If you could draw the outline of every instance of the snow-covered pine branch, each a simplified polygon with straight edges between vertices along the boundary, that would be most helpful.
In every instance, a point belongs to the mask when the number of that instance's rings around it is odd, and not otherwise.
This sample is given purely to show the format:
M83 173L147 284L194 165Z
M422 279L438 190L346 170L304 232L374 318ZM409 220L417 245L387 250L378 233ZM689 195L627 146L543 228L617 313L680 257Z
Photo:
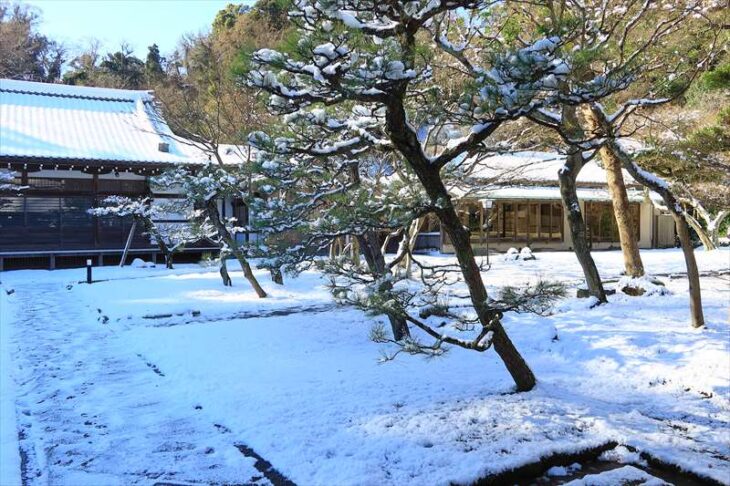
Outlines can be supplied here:
M99 217L130 217L141 225L143 230L159 248L165 258L167 268L172 268L174 253L180 250L187 244L199 239L194 231L192 231L189 225L184 223L177 224L164 223L159 225L156 220L171 212L182 212L180 205L174 205L170 201L164 205L155 204L149 197L132 198L124 196L108 196L102 200L100 206L88 210L89 214Z

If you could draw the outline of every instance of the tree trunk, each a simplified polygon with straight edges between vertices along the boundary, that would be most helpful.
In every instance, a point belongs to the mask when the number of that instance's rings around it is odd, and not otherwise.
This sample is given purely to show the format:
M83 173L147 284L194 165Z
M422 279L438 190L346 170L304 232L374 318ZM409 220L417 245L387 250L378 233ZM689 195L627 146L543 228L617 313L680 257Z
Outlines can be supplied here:
M215 198L209 198L206 203L206 211L219 236L227 246L232 255L238 260L243 271L244 276L252 286L257 295L261 298L268 296L258 282L252 271L250 266L239 247L235 239L230 233L220 218Z
M607 148L601 148L601 155L604 166L606 170L608 187L611 197L623 255L626 275L633 277L642 277L645 273L640 254L637 236L634 230L626 187L624 181L620 163Z
M686 219L689 226L693 229L700 239L704 247L705 251L711 251L716 249L717 247L712 237L702 226L697 219L690 215L686 213ZM715 236L717 239L717 234Z
M690 304L691 322L693 327L698 328L704 326L704 318L701 300L701 295L699 273L694 253L694 248L690 237L689 226L687 222L679 212L672 212L681 246L685 259L689 283Z
M500 316L495 310L488 307L486 289L482 280L480 271L475 259L468 232L462 225L447 193L445 187L440 196L447 204L437 210L436 213L451 241L474 307L482 325L494 332L492 342L495 350L503 361L508 371L514 380L519 391L530 391L535 385L536 379L532 371L510 340L500 321ZM431 195L432 200L439 200L438 196L434 199L434 192L433 188L428 191Z
M720 227L724 221L730 214L730 209L724 209L720 210L713 220L707 222L708 224L708 232L710 240L713 244L715 250L720 244ZM728 234L730 237L730 226L728 229Z
M515 382L518 391L529 391L535 386L536 380L532 371L512 343L502 326L499 312L490 308L487 302L487 292L475 259L468 232L461 223L440 174L440 168L424 155L420 142L415 132L410 125L403 103L405 92L401 91L388 99L386 110L386 130L391 141L412 168L426 192L432 204L438 209L434 211L452 242L461 271L468 289L473 307L479 318L481 325L493 332L493 345ZM406 33L405 45L411 48L415 45L415 38ZM486 136L498 127L497 123L482 134ZM407 55L415 56L413 51Z
M349 246L350 244L350 255L353 265L359 267L361 262L360 261L360 247L358 238L349 237L350 239Z
M597 299L599 303L606 303L607 299L599 273L590 252L586 226L580 208L574 177L573 173L575 165L570 163L570 157L582 157L579 152L568 156L565 167L572 167L568 170L561 169L559 173L560 191L564 207L566 211L571 235L573 249L583 271L589 294Z
M240 250L236 249L236 250L232 252L238 261L243 271L244 276L249 282L255 291L259 298L263 298L267 297L267 294L260 285L257 280L253 273L251 268L248 262Z
M578 175L583 166L582 152L580 148L570 145L564 166L558 173L561 196L569 224L574 252L582 268L590 295L596 298L599 303L606 303L607 299L598 270L591 255L586 225L580 207L577 191L576 183ZM584 138L584 132L578 120L575 106L563 106L562 129L573 140L580 140Z
M228 272L227 268L226 257L222 255L219 258L219 272L221 276L224 286L232 286L232 281Z
M169 253L165 255L165 260L166 268L169 269L173 269L173 254L174 253L170 252Z
M621 160L622 164L635 179L645 186L661 195L675 222L686 265L689 284L691 323L693 327L701 327L705 324L701 301L701 294L699 274L693 247L690 237L689 226L679 202L669 189L668 185L654 177L650 177L634 163L630 156L624 152L615 141L609 141L607 145Z
M707 234L710 235L710 240L714 246L713 250L716 250L719 245L720 247L720 226L725 219L730 215L730 210L723 209L715 218L709 225L710 226L707 230ZM728 235L730 235L730 226L728 226Z
M605 144L606 149L610 150L617 159L633 178L646 187L660 195L674 220L685 260L689 284L691 322L693 327L702 327L704 323L704 317L701 302L701 294L699 273L690 236L686 215L679 201L670 189L669 185L664 181L640 168L613 138L609 138ZM599 106L591 105L591 111L596 120L603 135L613 136L611 127L603 111Z
M284 284L282 272L280 268L269 268L271 277L273 283L280 285Z
M621 162L612 152L605 147L601 147L600 154L606 173L607 183L619 234L619 238L624 260L625 274L631 277L640 277L646 274L641 259L637 236L632 223L629 200L623 176ZM593 133L600 133L599 122L595 117L590 109L585 109L583 113Z
M144 217L136 217L142 224L145 231L152 236L161 252L164 256L167 269L173 269L173 255L154 223L151 219Z
M363 235L359 235L356 237L367 264L372 274L379 278L386 276L386 266L384 256L381 250L376 232L369 231ZM394 339L397 341L410 337L410 333L407 322L402 316L387 314L391 327ZM388 292L392 289L392 284L390 280L386 278L381 285L381 290Z
M422 217L416 219L411 223L408 234L408 240L406 241L408 252L402 263L405 270L406 278L411 278L412 262L412 254L414 250L418 235L422 226L426 219Z

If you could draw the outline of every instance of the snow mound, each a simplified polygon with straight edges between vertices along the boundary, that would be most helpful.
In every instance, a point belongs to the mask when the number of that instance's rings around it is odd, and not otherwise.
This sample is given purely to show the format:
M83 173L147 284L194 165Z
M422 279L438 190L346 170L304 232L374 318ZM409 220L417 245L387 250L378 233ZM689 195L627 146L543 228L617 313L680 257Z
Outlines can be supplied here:
M523 247L520 252L519 257L520 260L536 260L536 258L529 247Z
M600 455L600 460L614 462L622 464L638 464L644 466L648 463L641 457L640 452L630 450L624 446L619 445L615 448L604 452Z
M131 267L136 268L154 268L155 264L151 262L146 262L143 260L139 258L135 258L130 265Z
M506 262L518 260L520 255L519 251L515 248L514 247L509 249L508 250L503 257Z
M661 281L653 277L647 275L640 277L633 277L625 276L620 279L616 285L616 290L627 295L636 296L644 296L667 295L671 293Z
M524 247L519 251L513 247L508 250L505 254L503 258L505 262L517 261L520 260L525 261L532 260L536 260L536 258L529 247Z
M547 476L554 477L560 477L567 476L573 473L582 469L582 465L575 463L567 467L563 466L555 466L550 468L546 473Z

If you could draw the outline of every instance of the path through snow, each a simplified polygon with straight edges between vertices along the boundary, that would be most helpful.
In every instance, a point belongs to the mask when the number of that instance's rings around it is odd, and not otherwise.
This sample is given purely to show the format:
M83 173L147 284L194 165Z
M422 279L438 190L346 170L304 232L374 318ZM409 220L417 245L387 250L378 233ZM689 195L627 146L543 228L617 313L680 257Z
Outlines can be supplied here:
M180 403L180 396L168 394L168 384L152 362L127 347L119 339L120 330L101 323L101 315L90 309L69 305L70 292L56 283L35 282L16 286L13 296L17 301L15 331L11 344L17 364L15 379L18 384L17 408L24 484L108 485L115 484L148 484L159 481L242 484L267 482L254 467L255 459L244 457L224 435L225 425L215 426L196 410L196 403Z

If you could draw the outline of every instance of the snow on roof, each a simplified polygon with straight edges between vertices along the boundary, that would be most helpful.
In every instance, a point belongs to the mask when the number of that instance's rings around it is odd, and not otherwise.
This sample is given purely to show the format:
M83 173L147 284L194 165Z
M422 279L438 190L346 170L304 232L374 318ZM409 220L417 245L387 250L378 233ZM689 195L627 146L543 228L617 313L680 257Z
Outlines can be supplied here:
M488 186L481 189L471 192L466 196L471 199L517 200L552 200L561 201L561 196L559 188L554 186ZM577 188L577 197L582 201L610 201L611 198L607 188ZM643 202L645 198L643 190L635 189L627 189L628 197L630 202Z
M467 177L475 181L482 180L487 180L491 183L507 183L516 181L545 182L558 183L558 170L564 166L565 156L557 153L539 152L518 152L516 153L496 155L479 160L473 158L467 160L466 166L474 166L468 173ZM593 160L584 165L579 174L577 180L578 184L606 184L606 171ZM635 184L634 180L624 169L623 173L626 184Z
M152 91L146 91L80 86L24 81L20 80L0 79L0 84L2 91L19 93L76 98L81 98L101 100L134 101L141 99L148 101L152 100Z
M156 163L167 164L200 162L200 157L177 141L168 127L155 112L152 92L75 86L0 79L0 159L55 159L59 161L102 161L134 163ZM168 152L160 150L160 143L168 143Z

